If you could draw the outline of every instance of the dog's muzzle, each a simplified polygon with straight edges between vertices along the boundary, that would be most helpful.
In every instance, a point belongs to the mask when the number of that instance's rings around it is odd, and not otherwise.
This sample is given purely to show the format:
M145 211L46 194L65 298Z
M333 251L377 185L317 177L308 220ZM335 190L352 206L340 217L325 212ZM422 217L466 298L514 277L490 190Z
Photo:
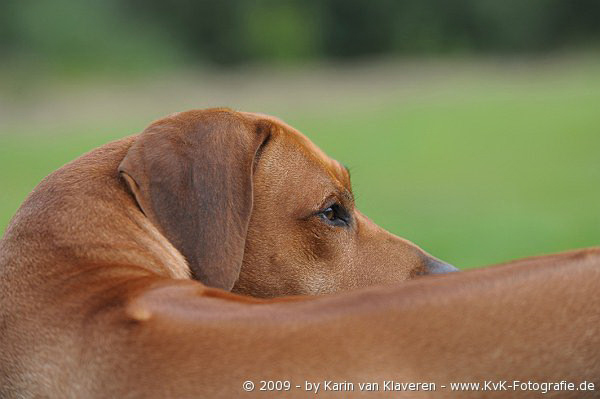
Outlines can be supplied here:
M460 271L455 267L442 261L435 259L428 259L426 267L430 275L431 274L442 274Z

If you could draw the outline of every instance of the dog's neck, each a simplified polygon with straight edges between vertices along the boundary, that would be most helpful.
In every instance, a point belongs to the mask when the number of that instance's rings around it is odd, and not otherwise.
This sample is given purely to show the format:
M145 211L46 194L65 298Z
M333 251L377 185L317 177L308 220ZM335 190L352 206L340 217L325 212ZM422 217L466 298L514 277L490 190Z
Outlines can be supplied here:
M45 269L39 265L61 262L67 270L69 264L73 265L73 274L83 265L108 265L112 264L131 265L165 277L183 279L190 277L188 265L181 254L141 212L127 188L118 175L117 168L134 139L130 137L106 145L87 154L70 163L48 176L28 197L15 216L0 243L1 253L0 261L4 274L11 274L12 263L19 266L15 273L33 273L43 277ZM26 265L37 265L28 270ZM10 262L14 258L18 258L19 262ZM105 187L101 192L94 188ZM122 207L113 206L117 201Z

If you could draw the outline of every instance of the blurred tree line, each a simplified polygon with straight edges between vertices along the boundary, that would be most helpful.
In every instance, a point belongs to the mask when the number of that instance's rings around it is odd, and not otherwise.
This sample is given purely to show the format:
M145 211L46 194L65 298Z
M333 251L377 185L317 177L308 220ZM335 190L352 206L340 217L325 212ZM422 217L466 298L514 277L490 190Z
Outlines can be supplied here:
M540 52L572 47L597 46L600 38L600 1L595 0L244 0L11 0L3 0L0 4L0 51L6 62L32 62L69 71L94 67L157 65L195 61L223 65L232 65L256 61L294 61L319 58L342 59L391 54L405 55Z

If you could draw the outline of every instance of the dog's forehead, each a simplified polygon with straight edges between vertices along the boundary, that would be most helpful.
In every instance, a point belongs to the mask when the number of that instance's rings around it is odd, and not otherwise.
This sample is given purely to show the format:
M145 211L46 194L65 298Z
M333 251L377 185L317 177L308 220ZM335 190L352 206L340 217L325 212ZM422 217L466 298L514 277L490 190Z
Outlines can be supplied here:
M273 124L278 129L278 133L285 139L296 145L306 156L320 165L328 174L332 174L345 186L349 188L350 184L349 174L346 167L341 164L337 161L331 158L326 154L305 135L279 118L264 114L243 112L242 114L253 120L267 120Z

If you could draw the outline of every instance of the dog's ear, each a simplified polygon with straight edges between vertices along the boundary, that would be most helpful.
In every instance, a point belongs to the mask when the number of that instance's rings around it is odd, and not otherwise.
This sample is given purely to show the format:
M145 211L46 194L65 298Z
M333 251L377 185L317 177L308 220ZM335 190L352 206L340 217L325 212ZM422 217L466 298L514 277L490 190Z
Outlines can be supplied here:
M193 111L177 114L155 122L139 135L120 164L119 171L129 187L142 211L186 258L195 278L210 286L230 290L238 278L243 258L245 242L253 202L252 181L253 169L257 154L270 136L271 124L266 121L249 121L235 111L220 110Z

